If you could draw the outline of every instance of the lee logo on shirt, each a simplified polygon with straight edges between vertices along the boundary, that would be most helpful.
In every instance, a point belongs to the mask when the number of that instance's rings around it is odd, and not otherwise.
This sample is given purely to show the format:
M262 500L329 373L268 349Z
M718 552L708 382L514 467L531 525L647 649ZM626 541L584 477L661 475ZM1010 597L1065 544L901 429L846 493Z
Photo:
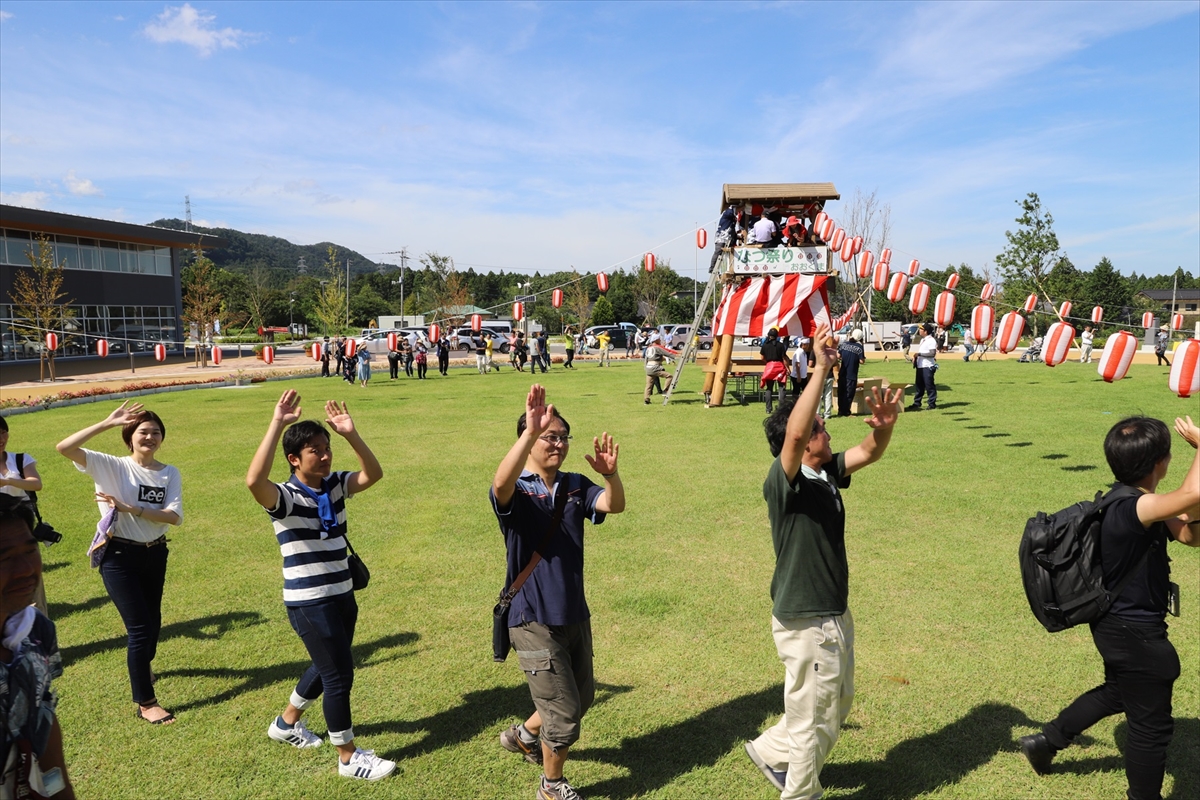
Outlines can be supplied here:
M155 486L139 485L139 501L160 505L164 504L165 498L165 488Z

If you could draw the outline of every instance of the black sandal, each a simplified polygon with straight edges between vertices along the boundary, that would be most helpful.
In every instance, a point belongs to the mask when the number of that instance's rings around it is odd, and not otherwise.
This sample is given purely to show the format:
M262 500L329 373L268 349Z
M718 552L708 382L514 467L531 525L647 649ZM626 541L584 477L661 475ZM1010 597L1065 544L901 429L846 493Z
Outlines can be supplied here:
M144 716L142 712L142 706L139 704L136 714L137 717L154 725L161 725L173 723L177 719L172 713L168 712L167 716L158 719L152 720Z

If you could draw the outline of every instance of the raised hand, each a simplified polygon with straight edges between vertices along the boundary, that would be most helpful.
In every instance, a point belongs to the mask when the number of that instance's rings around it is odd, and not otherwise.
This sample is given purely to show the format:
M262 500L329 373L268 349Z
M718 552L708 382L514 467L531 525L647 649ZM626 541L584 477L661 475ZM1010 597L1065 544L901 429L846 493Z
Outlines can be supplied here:
M829 369L838 363L838 354L836 346L833 342L831 328L826 324L819 324L814 332L812 343L815 367L821 369Z
M600 437L593 438L595 456L585 454L585 459L596 472L603 476L611 475L617 471L617 466L619 446L608 433L604 432Z
M355 432L354 423L344 402L340 404L336 401L331 400L326 403L325 409L327 417L326 421L335 432L344 437L351 435Z
M554 418L553 405L547 405L545 401L545 388L539 384L533 384L527 396L526 403L526 428L534 438L540 436L549 426Z
M1190 416L1186 416L1183 418L1176 417L1174 426L1176 431L1194 448L1200 447L1200 428L1192 420Z
M109 427L122 427L135 419L138 413L142 411L144 407L143 404L126 400L109 414L104 421Z
M890 392L881 392L880 387L872 387L871 393L864 395L864 399L872 415L863 421L874 429L887 429L893 427L897 420L902 400L903 389L898 388Z
M274 410L274 419L286 426L299 420L302 412L300 404L301 398L295 390L289 389L283 393Z

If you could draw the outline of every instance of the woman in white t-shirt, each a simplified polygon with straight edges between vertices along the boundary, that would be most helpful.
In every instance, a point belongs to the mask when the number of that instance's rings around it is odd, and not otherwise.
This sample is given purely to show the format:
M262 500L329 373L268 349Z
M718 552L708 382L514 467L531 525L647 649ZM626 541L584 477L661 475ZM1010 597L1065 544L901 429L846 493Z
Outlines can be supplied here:
M152 667L161 628L161 603L168 553L166 535L168 527L183 522L180 471L157 460L156 456L166 434L162 419L138 403L129 405L127 401L98 423L69 436L57 445L57 451L74 462L79 470L92 477L101 517L113 508L118 512L110 541L99 568L106 589L117 608L128 632L127 664L138 717L154 724L169 724L176 718L160 706L154 691ZM118 457L81 447L100 432L119 427L130 456Z
M36 461L30 454L21 454L23 463L18 464L18 454L8 451L9 428L6 419L0 416L0 494L7 494L22 500L29 500L28 493L41 491L43 486L41 477L35 465ZM40 575L34 593L34 604L43 615L48 615L43 579Z

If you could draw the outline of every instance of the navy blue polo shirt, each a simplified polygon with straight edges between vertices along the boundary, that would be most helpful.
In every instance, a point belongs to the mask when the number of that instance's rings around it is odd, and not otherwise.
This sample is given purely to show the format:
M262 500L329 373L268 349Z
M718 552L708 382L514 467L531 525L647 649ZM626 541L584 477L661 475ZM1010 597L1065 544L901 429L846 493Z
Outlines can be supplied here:
M584 592L584 519L590 519L593 524L602 524L607 514L596 510L596 502L605 490L579 473L558 472L554 492L567 490L568 496L561 527L542 550L543 560L534 569L512 602L509 617L510 627L532 620L548 626L576 624L591 618ZM492 489L489 494L507 549L506 588L528 563L549 528L554 512L554 496L538 474L525 470L518 479L513 497L507 509L499 507Z

